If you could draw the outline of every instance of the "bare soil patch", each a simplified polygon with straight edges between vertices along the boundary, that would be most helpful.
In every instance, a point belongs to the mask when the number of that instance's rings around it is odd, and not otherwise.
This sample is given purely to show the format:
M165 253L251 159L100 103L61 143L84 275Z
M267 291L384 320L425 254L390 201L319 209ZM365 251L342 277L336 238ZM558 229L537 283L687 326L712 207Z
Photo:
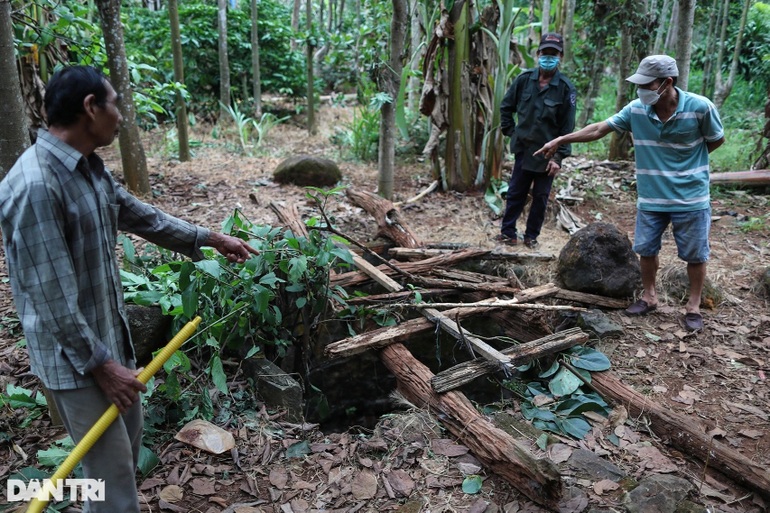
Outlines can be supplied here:
M225 512L384 511L483 511L490 505L510 513L541 510L497 477L486 472L466 450L452 442L431 417L415 410L384 417L374 432L321 433L314 425L290 424L266 409L235 417L226 427L237 440L237 452L216 457L172 440L154 449L162 463L140 483L147 511ZM765 467L770 465L770 392L766 375L770 372L770 299L760 280L770 264L770 231L766 225L748 233L740 229L740 218L761 216L768 211L768 197L753 191L717 194L713 199L712 255L708 275L720 294L706 299L706 330L690 335L682 328L683 301L676 294L662 295L659 310L645 318L631 318L616 310L607 313L625 328L624 336L598 343L623 381L673 410L685 413L722 441ZM192 162L182 163L164 157L165 138L159 131L146 139L153 195L148 201L175 215L216 230L236 206L254 223L277 223L268 205L271 201L293 202L306 217L315 213L300 187L274 185L270 174L284 157L304 152L340 160L328 136L350 119L348 110L327 108L321 112L322 127L319 135L310 137L302 128L288 123L273 129L258 156L244 157L200 128L193 137L200 142ZM762 499L730 482L707 464L690 460L687 454L661 444L642 418L630 419L618 446L608 442L609 430L598 425L585 441L561 440L558 453L539 451L531 438L528 443L536 453L561 461L565 451L583 448L597 452L637 480L653 472L675 473L701 486L693 501L717 511L763 511L766 507ZM456 242L491 249L500 224L479 193L432 193L420 201L402 206L404 218L424 242ZM587 198L570 209L586 222L601 220L613 223L633 237L634 211L633 170L626 166L614 170L598 165L575 171L588 161L575 157L553 191L570 183ZM36 450L47 448L64 433L43 417L24 430L18 427L24 413L5 407L0 413L0 476L2 482L21 468L36 464ZM15 319L5 265L0 266L0 385L11 383L37 390L37 381L30 374L25 351L16 344L23 337ZM580 479L564 466L564 478L571 491L562 512L618 507L624 489L609 490ZM366 213L342 200L333 203L329 211L342 231L364 242L374 239L377 225ZM396 168L396 202L413 197L433 181L427 164L414 160ZM341 161L344 184L373 192L377 182L377 165ZM547 219L537 251L557 254L570 236L556 224L555 211ZM555 279L555 260L527 271L525 286L534 286ZM662 267L682 268L671 237L663 242ZM484 476L479 494L464 494L461 488L464 473ZM117 152L111 147L101 152L116 175L121 175ZM170 484L181 488L182 499L161 494ZM641 443L660 449L660 457L638 451ZM234 375L233 390L246 386L239 375Z

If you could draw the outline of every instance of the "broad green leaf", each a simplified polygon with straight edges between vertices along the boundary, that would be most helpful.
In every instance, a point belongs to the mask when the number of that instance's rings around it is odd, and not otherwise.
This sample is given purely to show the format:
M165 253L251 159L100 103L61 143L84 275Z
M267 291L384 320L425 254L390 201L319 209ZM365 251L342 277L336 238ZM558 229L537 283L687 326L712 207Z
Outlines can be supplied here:
M245 357L245 359L248 359L252 357L260 351L260 347L255 345L251 347Z
M556 396L565 396L571 394L577 390L582 383L582 381L570 371L563 367L551 380L548 386L550 391Z
M160 462L160 460L156 454L146 446L142 445L140 448L138 462L137 466L143 477L146 477Z
M472 474L465 477L462 484L462 489L464 493L472 495L477 493L481 490L483 483L481 476Z
M544 409L539 408L533 405L527 401L521 401L521 411L523 416L528 420L536 420L551 421L556 419L556 417L551 411Z
M58 468L69 455L69 451L57 446L54 446L45 450L39 450L37 454L38 461L41 466Z
M575 346L569 351L571 364L578 368L590 371L602 371L607 370L612 366L606 355L592 348L581 346Z
M194 318L197 310L198 309L199 297L197 288L194 283L190 283L186 289L181 293L182 306L183 314L190 319Z
M211 361L211 372L212 380L218 390L224 394L227 394L227 378L223 368L223 365L220 356L214 356Z
M536 444L540 449L544 451L547 449L548 441L548 436L546 433L542 433L536 440Z
M590 424L585 420L581 418L569 418L562 420L557 420L556 422L562 432L577 439L583 439L588 432L590 432L591 428Z
M170 374L176 369L184 373L189 372L191 368L191 364L189 359L185 353L180 350L175 351L163 365L165 371Z
M198 269L214 277L215 278L219 278L221 275L222 269L219 261L215 260L202 260L194 263Z
M557 372L559 370L560 366L558 360L554 361L550 368L542 372L537 376L540 378L547 378L551 376Z

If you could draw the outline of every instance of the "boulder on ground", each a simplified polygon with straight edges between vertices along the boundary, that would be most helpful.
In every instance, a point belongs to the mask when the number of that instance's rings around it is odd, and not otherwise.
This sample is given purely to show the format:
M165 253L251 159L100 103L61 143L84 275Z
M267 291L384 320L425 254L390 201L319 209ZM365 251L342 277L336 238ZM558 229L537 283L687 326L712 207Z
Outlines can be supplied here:
M301 186L328 187L335 185L342 177L341 171L335 162L329 159L307 155L298 155L290 157L279 164L274 172L273 178L275 182L282 184L293 184Z
M564 287L570 290L618 298L625 298L633 295L640 285L641 279L639 259L633 251L628 237L615 226L608 223L592 223L574 234L563 248L558 259L557 272Z

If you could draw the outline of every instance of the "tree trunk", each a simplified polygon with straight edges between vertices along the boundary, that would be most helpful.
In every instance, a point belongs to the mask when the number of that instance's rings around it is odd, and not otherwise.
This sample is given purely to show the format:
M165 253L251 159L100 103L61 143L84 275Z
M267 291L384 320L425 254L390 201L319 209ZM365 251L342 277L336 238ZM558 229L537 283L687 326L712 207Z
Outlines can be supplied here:
M563 67L565 70L569 68L572 61L573 55L574 19L575 16L576 0L563 0L565 3L565 14L563 27L560 31L564 38L564 48Z
M420 67L421 55L424 55L424 50L420 45L424 36L422 28L423 24L423 14L419 8L421 4L420 0L412 0L410 21L411 25L410 30L410 42L409 51L412 55L410 62L410 72L407 107L409 111L414 111L418 99L420 84L420 79L416 72Z
M541 35L550 32L551 10L551 0L543 0L542 6L542 10L541 23L542 21L541 30Z
M258 4L259 0L251 0L251 17L252 31L251 35L252 51L253 92L255 117L259 121L262 115L261 90L260 63L260 51L258 25Z
M674 0L674 3L672 7L671 19L668 25L668 29L663 50L663 54L668 49L675 47L678 36L678 22L680 15L679 0Z
M18 158L29 145L30 141L15 54L13 24L12 26L10 0L0 0L0 99L0 118L3 122L0 126L0 180L2 180Z
M313 40L311 36L312 30L312 0L306 0L306 24L307 34L306 43L306 67L307 89L307 124L308 132L312 135L316 134L317 130L315 116L315 99L314 76L314 64L313 60L314 52L314 47Z
M745 0L744 3L740 25L736 38L733 57L727 82L723 84L718 84L714 96L714 102L717 108L721 108L732 90L737 72L743 36L747 21L747 17L751 1Z
M679 0L678 36L677 41L676 55L679 74L677 86L687 92L688 86L692 48L693 26L696 0Z
M173 55L174 78L177 83L184 84L184 66L182 52L178 8L177 0L168 0L168 8L170 23L171 43ZM179 161L186 162L191 160L188 132L188 124L186 104L183 96L181 92L177 90L176 97L176 121L178 134L179 154Z
M227 109L231 107L230 84L230 72L228 54L227 31L227 0L218 0L218 39L219 61L220 85L220 123L227 118L228 113Z
M727 27L729 23L729 0L724 0L721 16L721 24L719 40L717 44L719 48L716 60L716 69L714 83L714 91L723 85L722 71L724 62L724 58L727 42Z
M706 37L706 55L713 56L715 52L716 39L716 35L715 31L719 20L719 0L713 0L712 5L709 9L709 22ZM703 76L700 92L701 96L706 96L710 95L710 88L713 81L713 59L709 58L704 61Z
M379 170L378 189L379 195L388 200L393 199L396 131L395 122L395 112L397 97L399 93L401 75L403 69L402 56L406 39L407 15L408 7L407 0L393 0L393 10L390 34L390 55L387 67L382 67L379 77L380 90L386 92L390 97L392 101L383 103L381 110L378 165Z
M622 24L620 37L621 41L618 68L618 74L615 112L619 112L628 101L628 91L629 89L628 82L624 79L629 76L630 62L632 58L632 28L630 23L626 24ZM629 157L630 142L630 136L628 132L621 134L613 131L611 137L609 148L609 160L627 160ZM630 1L626 0L624 3L629 12L633 12L634 6Z
M669 15L671 0L664 0L658 19L658 26L656 31L656 35L652 51L652 54L661 54L665 52L664 43L664 37L666 33L666 27L669 20Z
M770 141L765 146L764 150L761 155L757 159L753 166L754 169L765 169L770 168ZM767 96L765 107L765 123L762 136L766 139L770 139L770 85L768 85Z
M123 36L123 29L120 19L120 0L98 0L97 5L99 10L103 35L105 43L111 82L116 92L122 96L122 100L119 105L123 119L120 127L119 142L124 178L129 190L139 195L150 194L150 189L146 158L136 123L136 114L131 87Z
M290 48L293 52L297 50L297 35L299 31L299 26L301 6L301 0L293 0L293 6L291 20L291 28L294 35L291 39L290 44Z
M449 41L448 71L450 83L448 113L448 125L446 139L445 163L447 184L451 190L462 191L469 189L475 177L475 164L473 156L475 125L473 102L470 96L469 84L470 80L470 26L472 22L470 14L470 0L457 0L449 15L449 22L454 28L454 39Z

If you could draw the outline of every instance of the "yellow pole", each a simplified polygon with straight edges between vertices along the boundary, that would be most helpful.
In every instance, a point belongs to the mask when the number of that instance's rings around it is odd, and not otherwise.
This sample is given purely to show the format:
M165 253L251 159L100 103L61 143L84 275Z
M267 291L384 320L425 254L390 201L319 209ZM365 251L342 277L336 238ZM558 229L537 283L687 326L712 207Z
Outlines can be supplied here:
M77 464L96 442L104 432L118 416L119 411L113 403L85 435L50 479L50 486L42 486L39 495L30 502L27 513L42 513L50 499L51 490L56 488L57 482L70 474ZM144 369L136 378L145 384L197 329L202 319L198 316L183 327L161 351Z

